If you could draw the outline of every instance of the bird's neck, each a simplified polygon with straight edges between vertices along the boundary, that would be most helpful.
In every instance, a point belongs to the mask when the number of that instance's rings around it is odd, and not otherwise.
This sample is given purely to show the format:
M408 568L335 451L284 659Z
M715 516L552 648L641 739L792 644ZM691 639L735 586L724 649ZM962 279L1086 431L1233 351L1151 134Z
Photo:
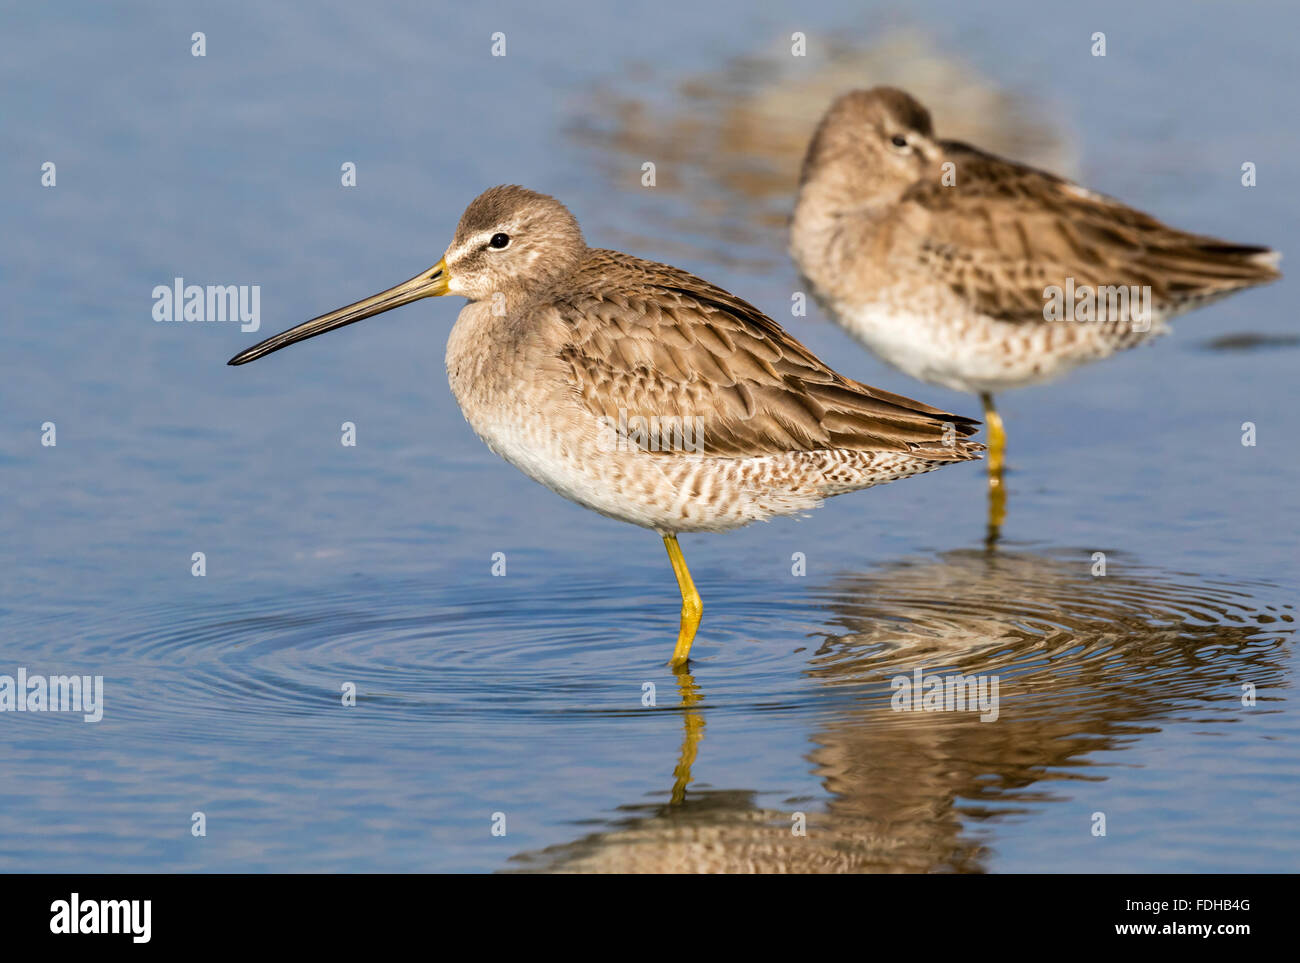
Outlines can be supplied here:
M791 223L791 254L803 274L828 292L835 288L835 278L846 276L846 269L854 262L894 203L894 199L877 197L866 193L850 179L829 171L809 179L801 186Z

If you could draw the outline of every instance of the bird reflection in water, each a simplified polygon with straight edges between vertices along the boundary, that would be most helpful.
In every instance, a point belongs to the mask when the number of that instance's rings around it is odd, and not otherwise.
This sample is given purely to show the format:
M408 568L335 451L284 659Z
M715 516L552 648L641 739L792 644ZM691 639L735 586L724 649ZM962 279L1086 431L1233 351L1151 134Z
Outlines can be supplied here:
M791 811L760 807L756 789L689 789L704 727L703 695L691 676L678 676L684 740L668 803L623 806L606 829L570 843L514 857L513 869L525 871L594 871L981 872L989 870L990 844L999 820L1067 802L1073 781L1108 778L1097 752L1126 750L1162 728L1194 717L1200 726L1227 724L1244 711L1265 712L1287 680L1283 647L1294 632L1295 612L1269 584L1210 581L1141 568L1119 556L1111 556L1111 576L1093 578L1089 553L962 550L836 579L815 594L827 615L820 642L807 658L806 672L827 704L815 717L808 759L825 800L790 799L791 809L807 811L807 837L791 834ZM997 675L1002 702L997 722L984 723L976 712L901 712L892 710L891 678L910 675L919 667L927 674ZM1251 682L1260 694L1258 708L1242 710L1242 684Z

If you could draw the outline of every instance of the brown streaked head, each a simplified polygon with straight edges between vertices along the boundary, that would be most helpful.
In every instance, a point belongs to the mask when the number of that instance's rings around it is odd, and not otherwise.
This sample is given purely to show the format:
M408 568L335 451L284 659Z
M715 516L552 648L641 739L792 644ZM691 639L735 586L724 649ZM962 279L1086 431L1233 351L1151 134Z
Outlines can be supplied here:
M564 205L555 198L514 185L503 185L487 190L470 203L461 218L444 258L450 271L449 293L463 296L472 301L490 299L499 291L509 300L555 282L577 268L588 249L577 221Z
M940 154L934 140L930 114L920 103L903 91L889 86L849 92L836 99L822 118L805 155L800 182L801 188L817 181L836 192L866 201L894 199L924 174Z

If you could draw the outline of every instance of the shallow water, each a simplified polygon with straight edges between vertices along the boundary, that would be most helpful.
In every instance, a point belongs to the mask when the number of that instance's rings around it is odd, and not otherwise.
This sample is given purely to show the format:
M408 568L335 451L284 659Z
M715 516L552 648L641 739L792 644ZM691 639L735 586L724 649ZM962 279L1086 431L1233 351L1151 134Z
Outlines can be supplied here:
M971 415L975 400L916 383L880 365L819 316L788 318L797 279L782 249L783 172L796 162L779 118L817 113L840 77L962 86L964 137L1015 146L1181 226L1296 251L1295 134L1281 119L1295 98L1290 8L1207 9L1192 20L1151 5L1046 15L1017 3L995 18L957 3L909 5L906 14L839 3L797 14L691 7L693 30L656 11L469 9L436 24L415 4L380 12L330 4L309 21L247 3L217 11L170 4L64 17L32 7L1 38L10 231L2 238L8 343L0 393L0 672L103 674L103 721L51 713L0 713L0 870L346 870L821 869L887 871L1283 871L1297 868L1296 550L1296 341L1287 280L1186 315L1163 342L1001 401L1010 434L1010 499L1001 541L987 548L980 468L967 465L831 502L808 518L682 541L706 605L691 676L677 679L663 666L676 632L677 591L657 537L579 510L496 460L467 429L446 387L441 351L458 305L427 301L236 370L225 359L271 332L389 285L438 260L462 207L486 185L517 181L561 196L592 240L691 268L765 308L848 375ZM179 275L193 283L261 284L263 328L153 323L151 290ZM893 711L891 680L915 671L999 678L1000 714ZM814 38L807 61L777 67L796 28ZM1092 30L1110 33L1105 62L1086 56ZM658 161L659 187L638 187L642 161ZM339 187L339 164L357 162L358 188ZM1258 163L1260 187L1239 186L1243 160ZM189 56L191 31L207 31L208 57ZM43 161L58 163L58 187L38 187ZM508 57L487 56L494 30L507 32ZM357 425L358 446L340 445L341 422ZM43 422L56 422L58 446L40 446ZM1257 446L1241 446L1244 421L1257 424ZM207 836L191 835L192 813L206 814ZM744 152L716 150L741 131Z

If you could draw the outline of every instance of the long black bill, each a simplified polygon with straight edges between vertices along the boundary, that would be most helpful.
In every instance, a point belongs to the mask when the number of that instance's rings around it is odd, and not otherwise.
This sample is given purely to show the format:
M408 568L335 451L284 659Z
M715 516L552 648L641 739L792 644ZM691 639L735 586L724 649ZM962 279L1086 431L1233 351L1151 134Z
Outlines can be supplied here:
M253 361L290 345L356 322L423 298L447 294L448 274L444 259L431 269L396 286L350 305L313 319L273 336L229 359L228 364L237 366Z

